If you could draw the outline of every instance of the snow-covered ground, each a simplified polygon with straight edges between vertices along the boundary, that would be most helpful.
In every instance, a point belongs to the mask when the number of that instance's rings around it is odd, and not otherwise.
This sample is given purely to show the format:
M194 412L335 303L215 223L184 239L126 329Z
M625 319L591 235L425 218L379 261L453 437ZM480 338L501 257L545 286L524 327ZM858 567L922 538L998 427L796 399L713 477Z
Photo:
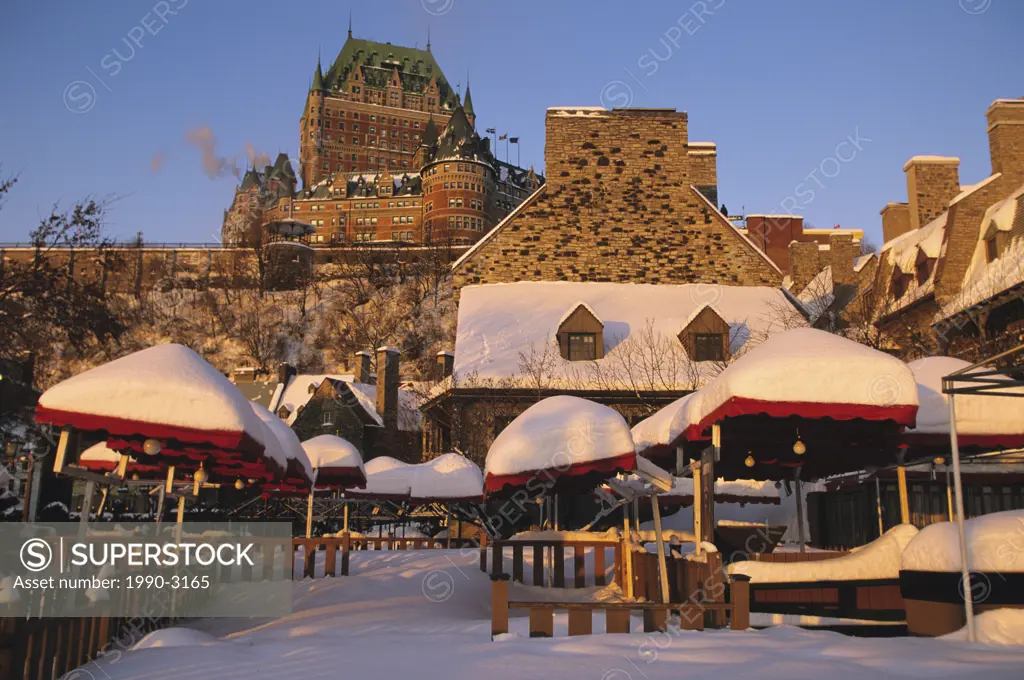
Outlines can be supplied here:
M946 639L860 639L784 626L758 631L718 631L566 637L566 614L557 614L554 639L529 639L525 616L513 616L510 635L490 641L490 581L478 568L476 551L360 552L352 555L352 577L310 580L295 583L295 611L291 616L270 620L215 619L190 622L188 633L176 628L155 633L135 650L112 656L108 662L83 668L92 678L174 680L276 678L488 678L591 678L595 680L645 680L745 676L761 678L954 678L1019 678L1024 667L1024 647L987 646ZM603 619L595 616L594 632L604 631ZM641 629L640 617L633 617L633 630Z

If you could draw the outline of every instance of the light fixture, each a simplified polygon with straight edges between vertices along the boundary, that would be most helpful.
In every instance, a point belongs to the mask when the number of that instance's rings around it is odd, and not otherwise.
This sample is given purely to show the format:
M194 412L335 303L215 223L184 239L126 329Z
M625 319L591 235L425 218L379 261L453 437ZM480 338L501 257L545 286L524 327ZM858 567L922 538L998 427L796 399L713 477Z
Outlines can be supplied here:
M933 463L936 465L944 465L945 463L945 458L940 456L934 458Z
M806 451L806 445L802 441L799 434L799 430L797 430L797 439L793 446L793 452L797 455L803 455Z
M756 461L752 455L749 455L745 458L744 463L748 468L752 468L755 464Z
M131 475L131 479L134 481L138 481L140 478L138 473L136 472Z
M19 444L14 440L12 439L7 441L5 449L7 457L14 458L17 454L19 450Z
M143 444L143 450L145 454L152 456L159 454L162 448L162 444L159 440L150 438L145 440Z
M241 490L245 488L245 483L241 478L237 478L235 482L234 486L236 490Z
M209 479L209 475L206 470L202 466L194 473L193 478L194 482L201 485L206 483Z

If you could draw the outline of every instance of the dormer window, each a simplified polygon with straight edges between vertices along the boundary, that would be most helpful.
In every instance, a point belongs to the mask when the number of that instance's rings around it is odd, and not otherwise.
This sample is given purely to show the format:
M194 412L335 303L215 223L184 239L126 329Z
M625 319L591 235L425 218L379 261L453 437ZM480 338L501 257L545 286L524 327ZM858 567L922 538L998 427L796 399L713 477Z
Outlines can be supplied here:
M690 318L678 335L678 338L686 350L689 357L695 362L710 361L727 361L730 356L729 340L730 336L730 327L721 314L711 305L705 305L692 314Z
M915 277L918 284L925 284L931 275L935 265L935 259L928 257L923 251L919 251L915 264Z
M985 241L986 257L987 262L991 263L998 258L998 244L995 236L991 236Z
M894 272L891 285L891 289L893 298L898 300L905 295L909 287L911 277L897 268Z
M570 361L591 361L601 359L603 355L603 324L594 311L585 302L580 302L572 308L563 318L559 325L557 332L557 339L561 356Z

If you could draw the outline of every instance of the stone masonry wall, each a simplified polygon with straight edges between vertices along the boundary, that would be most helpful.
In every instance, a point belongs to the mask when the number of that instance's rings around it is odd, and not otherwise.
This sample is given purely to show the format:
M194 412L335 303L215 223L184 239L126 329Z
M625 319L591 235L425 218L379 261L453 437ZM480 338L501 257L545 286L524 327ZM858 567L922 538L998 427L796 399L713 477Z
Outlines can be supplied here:
M945 211L949 203L960 191L958 168L959 160L954 158L948 159L923 161L912 158L905 167L911 222L911 228L915 230L926 225Z
M887 242L911 230L912 229L910 207L908 203L888 203L880 212L882 222L883 242Z
M536 280L603 281L659 283L699 282L750 285L779 285L783 275L691 188L695 175L688 156L686 113L667 110L554 109L546 117L546 188L532 202L525 204L454 269L456 289L470 284Z
M1008 191L1012 191L1024 183L1024 99L1016 100L996 100L985 114L987 118L991 163L993 173L1002 173L1005 181L1009 184Z

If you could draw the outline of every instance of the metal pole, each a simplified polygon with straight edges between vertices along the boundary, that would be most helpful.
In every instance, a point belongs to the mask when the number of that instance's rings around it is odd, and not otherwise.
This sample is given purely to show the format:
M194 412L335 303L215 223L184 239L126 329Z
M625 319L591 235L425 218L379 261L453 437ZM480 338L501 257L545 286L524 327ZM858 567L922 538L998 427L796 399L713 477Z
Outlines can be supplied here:
M89 479L86 483L84 495L81 508L80 521L80 536L84 536L86 532L95 491L95 482Z
M552 501L553 507L553 513L554 531L560 531L559 514L559 496L556 492L553 497Z
M969 642L976 642L976 634L974 617L973 594L971 589L964 512L963 494L956 423L955 402L955 394L949 394L949 416L951 447L953 462L953 476L956 499L956 516L958 528L962 579L962 590L964 597L965 611Z
M946 479L947 503L948 517L950 522L955 521L952 488L951 470L949 464L946 467Z
M666 557L659 504L658 494L651 494L651 503L656 539L657 553L659 568L661 603L669 603L669 592Z
M164 509L165 493L165 489L163 485L160 485L158 493L158 500L156 514L156 533L159 535Z
M801 553L806 552L804 526L804 513L802 487L800 476L801 468L797 467L794 475L795 483L795 488L797 508L798 536L799 548Z
M629 504L622 505L624 532L622 538L622 544L621 555L623 563L620 567L622 570L624 590L627 599L632 599L634 595L633 585L632 562L632 551L631 547L632 543L630 533Z
M183 493L179 495L177 505L176 532L176 542L180 544L182 535L184 515L185 505L185 495Z
M344 532L349 534L349 507L347 499L344 503L343 508Z
M695 539L695 555L702 555L702 537L703 523L702 510L703 506L702 493L702 476L703 474L701 461L695 461L692 465L693 495L693 532Z
M451 511L450 504L446 504L446 522L447 532L446 549L451 549L452 541L452 516Z
M910 524L909 502L906 477L906 470L904 465L898 465L897 470L898 484L900 501L901 521L902 524Z

